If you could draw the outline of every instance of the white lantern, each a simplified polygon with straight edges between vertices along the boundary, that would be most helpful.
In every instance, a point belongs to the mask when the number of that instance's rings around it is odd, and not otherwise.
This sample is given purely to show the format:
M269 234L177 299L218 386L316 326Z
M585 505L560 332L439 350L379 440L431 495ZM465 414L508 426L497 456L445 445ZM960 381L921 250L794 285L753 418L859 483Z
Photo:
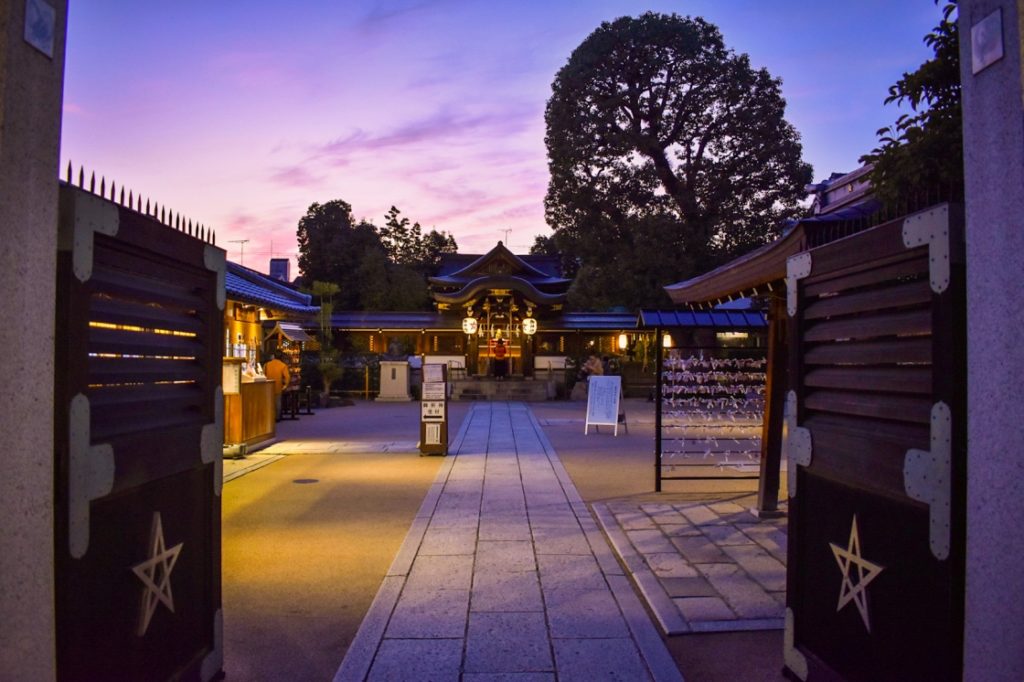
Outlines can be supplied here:
M618 346L620 350L625 350L628 346L628 336L624 333L620 333L618 337Z
M535 318L526 318L522 320L522 327L523 333L529 336L535 334L537 330L537 322Z
M470 335L476 333L478 326L477 321L473 316L468 316L462 320L462 329L465 334Z

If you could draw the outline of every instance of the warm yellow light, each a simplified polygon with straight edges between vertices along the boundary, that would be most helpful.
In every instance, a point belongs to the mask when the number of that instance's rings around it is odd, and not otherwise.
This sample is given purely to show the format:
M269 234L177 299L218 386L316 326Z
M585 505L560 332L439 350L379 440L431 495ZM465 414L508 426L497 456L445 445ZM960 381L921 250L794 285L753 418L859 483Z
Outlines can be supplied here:
M628 346L628 336L624 333L620 333L618 337L618 346L620 350L625 350Z
M89 321L90 328L115 330L139 333L153 333L163 335L169 335L190 338L194 338L198 335L194 332L190 332L157 328L147 328L134 325L129 325L108 323L97 321Z
M526 318L522 320L522 330L525 335L529 336L535 334L538 328L537 321L535 318Z
M674 346L673 340L670 334L666 333L663 337L663 348L670 348Z
M462 320L462 329L465 334L471 335L477 332L478 324L476 319L471 316L468 316Z

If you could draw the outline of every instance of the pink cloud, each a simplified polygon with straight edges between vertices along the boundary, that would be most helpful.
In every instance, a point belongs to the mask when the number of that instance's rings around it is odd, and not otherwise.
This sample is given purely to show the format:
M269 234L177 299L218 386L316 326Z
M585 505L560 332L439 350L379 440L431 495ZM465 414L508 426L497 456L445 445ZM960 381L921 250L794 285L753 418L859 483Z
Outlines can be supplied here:
M308 169L306 165L295 165L293 166L279 168L271 174L270 179L274 182L285 186L302 188L305 187L314 187L319 185L323 182L323 177L311 173Z

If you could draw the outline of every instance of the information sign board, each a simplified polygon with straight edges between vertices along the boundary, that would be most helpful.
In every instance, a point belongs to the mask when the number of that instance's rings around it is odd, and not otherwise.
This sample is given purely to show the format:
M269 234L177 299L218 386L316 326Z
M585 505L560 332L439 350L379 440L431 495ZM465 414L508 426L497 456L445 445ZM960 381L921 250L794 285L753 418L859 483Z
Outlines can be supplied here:
M421 417L422 421L444 421L445 413L445 402L442 398L441 400L425 400L421 401Z
M446 396L446 392L447 386L446 382L424 382L422 388L422 393L421 400L444 400Z
M621 409L621 376L591 376L588 381L588 397L585 430L585 435L587 434L590 426L609 425L614 427L614 435L617 435L617 427L620 420L624 422L624 415Z
M438 364L427 364L423 366L423 382L427 383L444 382L446 377L444 371L446 365Z

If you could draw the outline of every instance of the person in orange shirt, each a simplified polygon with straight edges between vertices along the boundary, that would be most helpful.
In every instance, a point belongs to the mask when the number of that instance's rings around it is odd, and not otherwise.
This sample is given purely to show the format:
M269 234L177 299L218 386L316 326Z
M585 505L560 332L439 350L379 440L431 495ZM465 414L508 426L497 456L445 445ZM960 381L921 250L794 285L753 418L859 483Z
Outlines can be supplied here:
M507 351L503 339L498 338L493 350L494 362L494 376L498 379L504 379L507 373L508 366Z
M280 421L282 417L281 411L282 403L282 393L288 386L290 382L290 373L287 365L284 361L285 356L283 352L279 350L274 353L274 358L265 365L265 375L267 379L273 383L273 392L275 400L277 420Z

